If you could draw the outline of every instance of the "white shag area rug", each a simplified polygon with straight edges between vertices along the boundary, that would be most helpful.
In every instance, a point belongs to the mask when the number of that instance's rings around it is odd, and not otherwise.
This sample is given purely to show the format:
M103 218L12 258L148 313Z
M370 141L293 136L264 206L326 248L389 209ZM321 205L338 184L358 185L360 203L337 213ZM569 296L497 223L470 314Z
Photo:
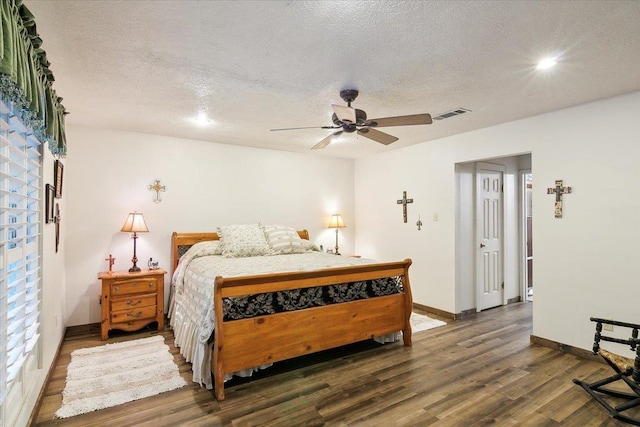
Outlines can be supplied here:
M61 408L55 414L55 418L66 418L81 414L114 406L179 388L186 385L162 336L152 337L88 348L75 350L71 354Z
M410 322L412 329L412 333L414 333L446 325L446 322L431 318L425 315L421 315L414 312L412 312L410 318Z

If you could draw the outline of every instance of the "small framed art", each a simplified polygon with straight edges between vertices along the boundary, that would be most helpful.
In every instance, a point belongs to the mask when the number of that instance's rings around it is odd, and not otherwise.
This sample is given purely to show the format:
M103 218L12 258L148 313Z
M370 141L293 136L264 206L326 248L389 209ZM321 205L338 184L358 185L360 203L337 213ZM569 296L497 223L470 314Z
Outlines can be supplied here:
M64 166L60 160L55 160L54 167L54 178L55 194L55 198L62 198L63 178Z
M52 223L54 220L54 200L56 192L55 187L50 184L46 184L45 205L45 223Z

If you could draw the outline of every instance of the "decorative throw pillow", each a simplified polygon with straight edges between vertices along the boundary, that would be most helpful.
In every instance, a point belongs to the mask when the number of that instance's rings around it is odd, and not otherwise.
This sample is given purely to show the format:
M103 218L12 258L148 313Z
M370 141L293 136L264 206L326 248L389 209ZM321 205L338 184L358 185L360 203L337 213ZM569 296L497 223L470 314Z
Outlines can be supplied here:
M245 257L267 255L271 252L269 245L266 240L264 233L260 226L258 224L254 225L234 225L219 227L218 233L222 247L222 255L226 257Z
M206 241L195 243L191 248L192 251L197 251L199 256L216 255L222 255L222 248L221 244L219 240L215 240L211 241Z
M280 225L265 225L263 227L266 238L274 254L282 254L301 253L307 251L302 240L295 229L291 227Z
M221 243L217 240L213 241L207 241L195 243L195 244L190 246L184 245L179 245L177 249L177 256L179 261L182 260L182 257L188 254L193 258L192 254L197 254L194 256L221 255L222 253Z
M302 244L305 251L306 252L316 251L320 251L319 247L314 243L308 240L302 239L301 240Z

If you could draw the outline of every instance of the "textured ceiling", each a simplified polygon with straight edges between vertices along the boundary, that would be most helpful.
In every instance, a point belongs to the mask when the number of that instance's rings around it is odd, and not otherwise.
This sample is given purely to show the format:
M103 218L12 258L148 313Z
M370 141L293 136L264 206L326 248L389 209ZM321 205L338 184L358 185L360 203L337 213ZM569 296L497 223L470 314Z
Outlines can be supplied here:
M353 87L361 92L353 106L365 110L370 118L430 112L434 116L462 106L473 112L422 126L384 128L401 139L388 147L352 133L314 154L353 158L436 139L640 89L640 1L249 1L168 1L24 0L33 13L56 79L54 87L69 112L67 123L291 151L305 152L332 131L319 129L271 132L272 128L331 125L331 103L343 104L338 91ZM546 55L558 55L559 65L545 72L535 72L536 61ZM201 128L188 121L203 110L214 123Z

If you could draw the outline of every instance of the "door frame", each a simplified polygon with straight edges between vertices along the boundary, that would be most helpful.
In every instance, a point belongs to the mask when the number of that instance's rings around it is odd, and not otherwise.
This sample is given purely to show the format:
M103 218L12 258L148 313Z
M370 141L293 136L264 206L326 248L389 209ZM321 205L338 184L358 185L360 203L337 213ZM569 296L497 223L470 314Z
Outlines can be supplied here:
M526 221L526 187L525 174L532 174L532 168L518 170L519 178L519 227L519 238L520 242L519 246L520 254L519 252L520 287L519 285L521 302L527 302L527 271L528 267L527 266L526 230L527 226Z
M482 206L481 193L479 186L481 185L478 178L480 171L498 172L501 174L502 190L502 196L499 209L501 214L500 235L500 275L502 282L501 289L502 305L506 305L504 282L505 272L504 258L505 238L505 211L504 188L504 175L506 171L506 166L498 164L483 162L476 162L475 165L475 224L475 246L476 250L475 263L475 274L474 276L475 282L476 312L481 312L481 307L480 301L482 292L480 287L479 268L480 256L477 250L481 239L480 233L482 232L478 226L478 217Z

